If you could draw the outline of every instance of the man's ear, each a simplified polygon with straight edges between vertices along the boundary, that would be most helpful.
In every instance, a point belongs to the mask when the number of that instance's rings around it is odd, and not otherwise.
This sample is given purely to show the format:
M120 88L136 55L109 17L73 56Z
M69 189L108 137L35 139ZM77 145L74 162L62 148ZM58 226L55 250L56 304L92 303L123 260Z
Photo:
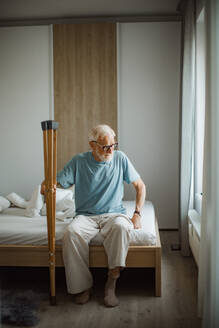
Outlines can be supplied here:
M89 144L92 149L94 148L93 142L91 141L90 140Z

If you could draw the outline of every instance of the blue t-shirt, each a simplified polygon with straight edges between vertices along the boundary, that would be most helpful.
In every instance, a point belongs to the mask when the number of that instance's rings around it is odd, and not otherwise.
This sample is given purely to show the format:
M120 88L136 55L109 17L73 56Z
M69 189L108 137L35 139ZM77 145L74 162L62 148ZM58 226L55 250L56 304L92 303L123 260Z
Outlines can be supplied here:
M125 209L122 204L122 201L124 193L124 181L128 184L135 181L140 178L140 177L126 155L120 151L114 151L113 157L111 161L99 162L94 159L92 152L81 153L75 156L65 165L64 169L57 174L57 181L66 189L75 183L75 196L76 214L83 214L87 215L109 213L126 213Z

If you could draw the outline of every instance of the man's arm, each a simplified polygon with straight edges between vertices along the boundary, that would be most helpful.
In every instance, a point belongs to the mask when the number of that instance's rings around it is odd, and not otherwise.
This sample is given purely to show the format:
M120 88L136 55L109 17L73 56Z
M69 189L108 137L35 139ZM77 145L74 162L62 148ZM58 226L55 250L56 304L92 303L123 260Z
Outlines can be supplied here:
M56 178L57 182L56 183L56 187L59 188L65 189L69 187L74 184L74 178L75 160L76 156L75 156L64 166L63 170L62 170L57 173ZM45 179L41 184L41 194L44 195L46 190ZM59 181L61 181L61 185L60 183Z
M146 195L146 188L144 183L141 178L132 183L136 191L136 211L140 213L145 201ZM135 229L140 229L141 227L141 215L137 213L133 213L132 221Z

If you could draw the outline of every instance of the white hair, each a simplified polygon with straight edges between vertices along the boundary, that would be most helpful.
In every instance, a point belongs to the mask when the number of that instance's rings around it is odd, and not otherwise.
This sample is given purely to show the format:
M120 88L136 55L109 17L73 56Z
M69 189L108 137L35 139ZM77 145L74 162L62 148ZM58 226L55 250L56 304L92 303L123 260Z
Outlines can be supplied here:
M100 124L92 128L89 133L88 136L89 141L98 141L96 140L100 137L102 138L106 136L110 136L115 137L116 135L113 129L109 126L104 124Z

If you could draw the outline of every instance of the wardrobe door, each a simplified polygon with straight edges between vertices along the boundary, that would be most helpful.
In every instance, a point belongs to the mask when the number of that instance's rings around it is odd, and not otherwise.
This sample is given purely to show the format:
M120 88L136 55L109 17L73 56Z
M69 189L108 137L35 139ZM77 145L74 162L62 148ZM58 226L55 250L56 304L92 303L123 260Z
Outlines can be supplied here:
M112 23L92 23L90 24L61 24L53 26L54 71L54 117L60 124L58 132L58 148L57 165L59 170L77 153L89 150L88 139L87 135L90 128L97 124L103 123L108 124L117 132L117 102L116 49L116 24Z

